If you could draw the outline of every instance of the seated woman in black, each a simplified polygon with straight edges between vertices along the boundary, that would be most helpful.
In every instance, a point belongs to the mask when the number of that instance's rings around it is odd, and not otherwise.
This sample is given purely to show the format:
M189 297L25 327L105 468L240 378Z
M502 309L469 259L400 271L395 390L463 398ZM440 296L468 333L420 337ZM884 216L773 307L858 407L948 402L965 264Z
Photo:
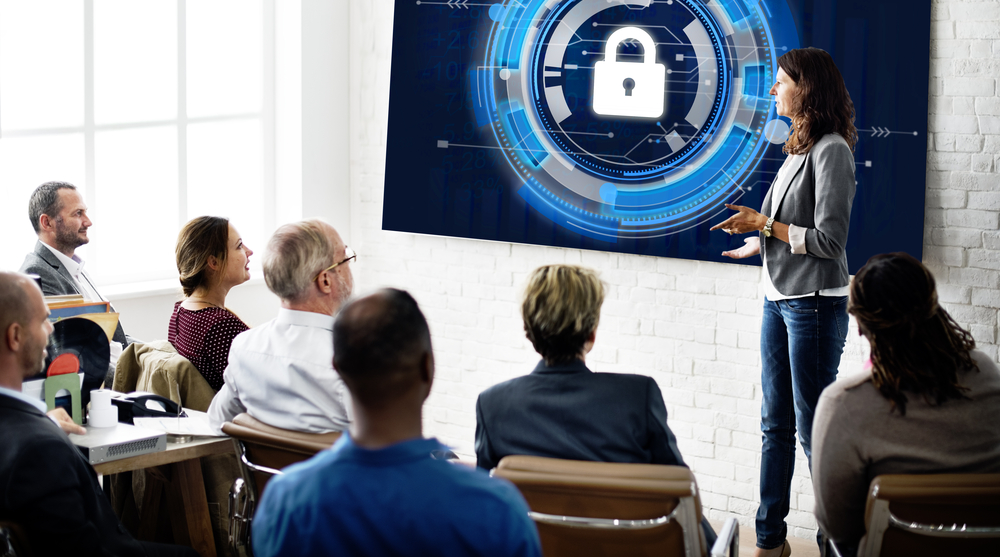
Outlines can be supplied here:
M593 270L573 265L551 265L538 268L530 275L521 309L525 332L542 359L530 374L495 385L479 394L476 407L477 421L475 445L478 467L491 470L506 455L528 455L586 461L657 464L686 466L677 447L675 436L667 425L667 413L660 389L653 378L634 374L594 373L586 366L585 358L594 345L604 296L604 286ZM706 520L702 522L710 546L716 537Z

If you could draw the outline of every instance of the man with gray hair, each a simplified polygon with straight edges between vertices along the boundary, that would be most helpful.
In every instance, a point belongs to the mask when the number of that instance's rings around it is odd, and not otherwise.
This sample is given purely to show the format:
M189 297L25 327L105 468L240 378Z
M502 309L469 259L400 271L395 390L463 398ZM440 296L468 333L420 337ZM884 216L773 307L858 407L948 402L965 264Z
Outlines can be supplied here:
M267 287L282 300L277 317L237 336L232 343L222 388L214 398L209 409L211 426L221 433L221 424L244 412L271 426L297 431L317 433L346 430L350 423L349 396L342 380L332 366L333 354L331 339L335 314L352 293L353 279L349 264L357 257L332 226L320 220L313 219L284 225L277 230L268 242L263 260L263 270Z

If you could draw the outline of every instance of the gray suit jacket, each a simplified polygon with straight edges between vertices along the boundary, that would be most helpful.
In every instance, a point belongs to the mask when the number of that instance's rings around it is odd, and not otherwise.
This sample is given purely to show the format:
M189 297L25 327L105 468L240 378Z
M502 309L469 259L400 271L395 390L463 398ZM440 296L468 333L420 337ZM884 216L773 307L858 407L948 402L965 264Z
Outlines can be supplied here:
M81 294L72 276L59 260L41 241L37 241L33 252L28 253L19 271L23 273L38 275L41 279L41 287L43 294L47 296L75 294ZM129 342L119 321L113 339L115 341L127 346Z
M856 189L854 157L845 140L838 134L827 134L817 142L807 154L790 156L786 159L784 178L789 183L780 199L771 199L780 185L776 181L765 197L760 213L773 217L779 222L806 228L806 254L792 254L788 244L773 237L767 238L760 234L762 258L766 258L767 268L773 284L780 293L787 295L809 294L823 289L843 287L849 283L846 249L852 204Z

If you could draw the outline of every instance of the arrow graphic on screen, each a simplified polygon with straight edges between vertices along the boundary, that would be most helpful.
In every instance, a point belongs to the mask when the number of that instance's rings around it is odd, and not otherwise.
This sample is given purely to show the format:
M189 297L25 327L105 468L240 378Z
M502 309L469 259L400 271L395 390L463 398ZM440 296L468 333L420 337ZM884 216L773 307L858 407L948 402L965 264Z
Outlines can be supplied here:
M919 134L915 131L911 132L903 131L892 131L886 128L882 127L874 127L871 129L858 129L857 132L870 132L872 137L880 137L878 138L886 137L891 134L901 134L917 136Z

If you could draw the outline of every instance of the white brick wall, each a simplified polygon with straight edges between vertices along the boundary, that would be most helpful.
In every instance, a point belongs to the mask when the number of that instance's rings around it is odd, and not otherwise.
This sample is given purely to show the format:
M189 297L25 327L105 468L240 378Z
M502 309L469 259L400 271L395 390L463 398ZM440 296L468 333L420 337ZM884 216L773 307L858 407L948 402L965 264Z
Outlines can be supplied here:
M383 286L406 288L418 299L431 323L437 363L437 380L425 413L425 432L453 445L462 456L472 457L477 393L497 382L528 373L539 358L524 337L517 310L519 294L527 273L538 265L559 262L582 264L600 270L609 287L596 345L587 362L593 370L645 374L657 379L682 452L696 474L710 518L737 515L743 524L751 524L757 506L760 445L759 329L762 299L759 268L743 266L394 233L380 231L393 3L389 0L351 0L350 66L352 245L361 254L355 270L359 293ZM996 359L1000 276L1000 103L996 92L1000 69L1000 2L934 1L932 13L927 193L923 258L937 277L942 302L961 324L970 327L981 348ZM794 536L810 538L815 527L812 490L800 449L788 523ZM851 333L840 370L856 371L867 357L867 343Z

